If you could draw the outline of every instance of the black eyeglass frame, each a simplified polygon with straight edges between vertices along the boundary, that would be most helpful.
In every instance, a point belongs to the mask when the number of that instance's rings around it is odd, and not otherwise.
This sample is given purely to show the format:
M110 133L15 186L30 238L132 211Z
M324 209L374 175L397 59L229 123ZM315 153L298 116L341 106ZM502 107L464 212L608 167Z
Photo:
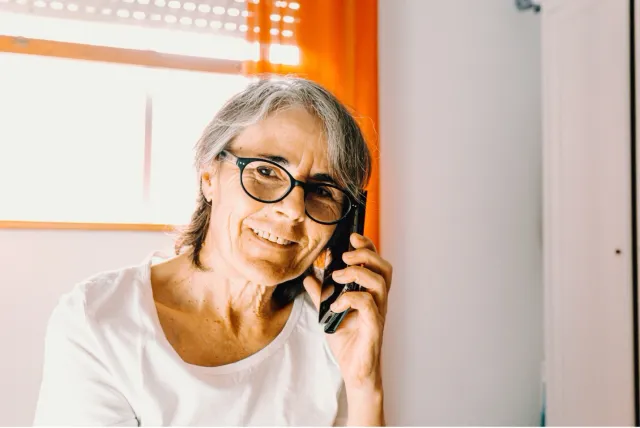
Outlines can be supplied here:
M241 185L246 194L253 199L259 202L271 204L279 202L286 198L293 190L297 186L302 187L306 201L306 196L309 191L314 191L319 187L330 187L338 190L344 193L348 200L347 208L339 219L331 222L326 222L318 220L308 213L306 203L305 204L305 212L308 217L319 224L328 225L333 225L338 223L345 219L351 211L357 209L357 203L349 194L346 190L333 184L327 183L304 182L296 179L281 165L276 162L267 159L248 157L239 157L234 155L227 150L223 150L218 156L219 160L235 164L239 168L240 172L239 176ZM244 168L252 162L264 162L275 166L284 171L290 179L290 187L282 196L274 200L262 200L252 195L246 188L242 180Z

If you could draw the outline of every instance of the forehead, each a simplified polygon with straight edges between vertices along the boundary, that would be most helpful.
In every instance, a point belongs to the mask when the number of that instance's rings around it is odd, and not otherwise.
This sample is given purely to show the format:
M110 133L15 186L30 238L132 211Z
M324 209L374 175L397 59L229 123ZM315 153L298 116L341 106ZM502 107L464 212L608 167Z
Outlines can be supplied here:
M238 156L256 156L260 154L265 154L284 157L292 167L325 172L329 170L327 151L328 143L320 120L302 108L291 108L270 115L265 119L244 129L235 140L232 146Z

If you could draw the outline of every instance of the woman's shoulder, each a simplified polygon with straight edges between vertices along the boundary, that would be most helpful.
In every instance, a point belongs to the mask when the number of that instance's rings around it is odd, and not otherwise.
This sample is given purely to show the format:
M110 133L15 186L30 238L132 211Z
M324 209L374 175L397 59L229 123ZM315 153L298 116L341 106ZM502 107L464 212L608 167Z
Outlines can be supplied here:
M60 297L48 320L45 337L43 379L39 402L39 418L63 417L72 420L67 412L76 404L95 404L99 407L108 402L109 411L124 412L130 410L130 405L121 396L134 397L133 384L138 383L141 338L145 331L145 320L141 297L143 293L150 261L140 264L98 273L75 284L71 290ZM97 408L80 409L75 416L84 420L96 420L105 416L116 416Z
M127 324L139 317L146 295L149 291L147 285L151 260L150 258L142 263L111 270L106 270L95 274L77 283L66 293L60 297L53 311L49 321L49 329L70 324L82 323L87 327L93 328L98 325L110 325L114 328L123 323Z
M71 290L60 298L59 306L82 306L87 315L95 315L103 312L121 309L120 305L130 300L131 296L140 293L140 289L147 280L149 267L147 262L145 263L97 273L75 284Z

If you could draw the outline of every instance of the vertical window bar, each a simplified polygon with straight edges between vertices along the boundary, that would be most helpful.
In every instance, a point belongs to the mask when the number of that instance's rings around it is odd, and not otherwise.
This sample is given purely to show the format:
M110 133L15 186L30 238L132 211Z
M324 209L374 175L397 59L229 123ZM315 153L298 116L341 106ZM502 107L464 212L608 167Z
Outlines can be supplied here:
M153 107L152 96L147 92L145 106L145 129L144 133L145 137L144 145L143 184L143 200L147 208L150 201L151 171L152 139L153 113Z

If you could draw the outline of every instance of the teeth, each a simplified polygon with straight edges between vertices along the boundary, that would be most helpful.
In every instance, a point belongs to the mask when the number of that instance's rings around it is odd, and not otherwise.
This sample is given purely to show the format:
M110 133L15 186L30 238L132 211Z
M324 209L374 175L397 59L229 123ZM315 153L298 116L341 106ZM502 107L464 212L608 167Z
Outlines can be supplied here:
M256 235L257 235L262 238L278 244L281 245L286 245L284 246L291 244L292 242L277 236L261 230L257 229L252 229Z

